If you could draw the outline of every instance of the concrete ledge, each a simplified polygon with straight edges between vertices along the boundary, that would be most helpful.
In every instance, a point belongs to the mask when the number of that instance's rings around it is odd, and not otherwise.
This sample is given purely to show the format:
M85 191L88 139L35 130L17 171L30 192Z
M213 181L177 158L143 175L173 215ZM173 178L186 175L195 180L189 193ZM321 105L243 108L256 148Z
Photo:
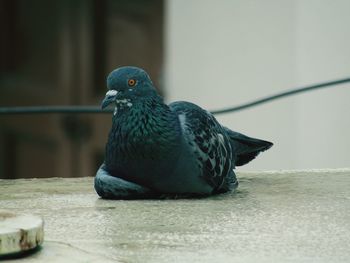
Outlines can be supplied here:
M0 180L0 207L16 213L28 213L42 216L45 221L45 241L41 250L27 258L13 261L38 262L60 262L61 260L79 262L89 261L102 262L114 261L129 262L348 262L350 257L350 169L331 170L254 172L238 173L240 185L236 192L199 200L172 200L116 201L99 199L93 189L93 178Z

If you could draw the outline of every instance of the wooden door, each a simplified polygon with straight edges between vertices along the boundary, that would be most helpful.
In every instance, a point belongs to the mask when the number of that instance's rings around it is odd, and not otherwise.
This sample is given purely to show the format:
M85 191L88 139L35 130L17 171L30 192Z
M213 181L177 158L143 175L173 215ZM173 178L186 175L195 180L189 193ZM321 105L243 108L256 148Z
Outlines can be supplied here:
M3 0L0 4L0 32L2 40L0 44L0 106L76 105L98 105L106 92L105 81L107 73L120 65L136 65L146 69L158 85L161 74L163 47L163 0L135 1L91 0L87 1ZM107 114L93 115L52 115L16 115L0 116L0 178L63 177L92 176L103 159L105 141L111 124L111 116Z

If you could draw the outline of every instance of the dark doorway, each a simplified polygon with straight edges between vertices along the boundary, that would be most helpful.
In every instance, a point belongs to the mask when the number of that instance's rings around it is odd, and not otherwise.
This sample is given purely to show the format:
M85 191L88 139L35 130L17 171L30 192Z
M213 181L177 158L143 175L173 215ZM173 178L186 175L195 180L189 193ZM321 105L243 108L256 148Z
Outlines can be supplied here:
M160 82L162 69L163 49L164 0L135 1L119 0L79 0L75 1L63 0L48 1L42 0L0 0L0 9L0 102L0 106L79 105L98 105L106 90L105 83L106 75L114 68L125 65L133 65L145 68L161 91ZM18 115L16 116L0 116L0 178L56 177L93 176L103 158L104 146L111 123L111 115Z

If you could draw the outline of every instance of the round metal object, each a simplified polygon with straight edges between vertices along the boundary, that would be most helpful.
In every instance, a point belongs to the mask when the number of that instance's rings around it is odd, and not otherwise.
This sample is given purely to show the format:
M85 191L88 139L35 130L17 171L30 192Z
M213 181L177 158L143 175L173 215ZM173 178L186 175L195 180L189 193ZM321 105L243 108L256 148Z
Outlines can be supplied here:
M44 224L43 220L39 217L31 215L18 215L11 212L0 210L0 256L8 255L21 252L24 252L35 248L43 243L44 235Z

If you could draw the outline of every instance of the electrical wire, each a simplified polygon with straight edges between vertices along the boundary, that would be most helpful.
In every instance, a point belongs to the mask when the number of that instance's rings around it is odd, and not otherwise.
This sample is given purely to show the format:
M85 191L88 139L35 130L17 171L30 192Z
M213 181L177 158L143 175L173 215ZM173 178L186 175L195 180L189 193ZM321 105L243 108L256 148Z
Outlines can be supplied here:
M56 113L61 114L82 114L89 113L87 114L96 113L109 113L113 112L113 109L111 109L101 110L101 108L97 106L28 106L26 107L1 107L0 110L0 115L3 114L52 114Z
M0 107L0 115L11 114L50 114L54 113L63 114L83 114L110 113L114 111L114 109L108 109L102 110L97 106L30 106L26 107ZM294 95L301 93L323 88L330 87L350 82L350 78L345 78L336 80L303 87L294 89L269 96L236 106L216 110L210 111L215 115L239 111L272 101L278 99Z
M315 85L298 88L283 92L263 98L259 99L246 103L237 106L216 110L210 112L216 115L221 114L238 111L253 107L262 104L266 103L270 101L293 95L318 89L325 88L350 82L350 78L343 78L345 79L340 79L333 81L316 84Z

